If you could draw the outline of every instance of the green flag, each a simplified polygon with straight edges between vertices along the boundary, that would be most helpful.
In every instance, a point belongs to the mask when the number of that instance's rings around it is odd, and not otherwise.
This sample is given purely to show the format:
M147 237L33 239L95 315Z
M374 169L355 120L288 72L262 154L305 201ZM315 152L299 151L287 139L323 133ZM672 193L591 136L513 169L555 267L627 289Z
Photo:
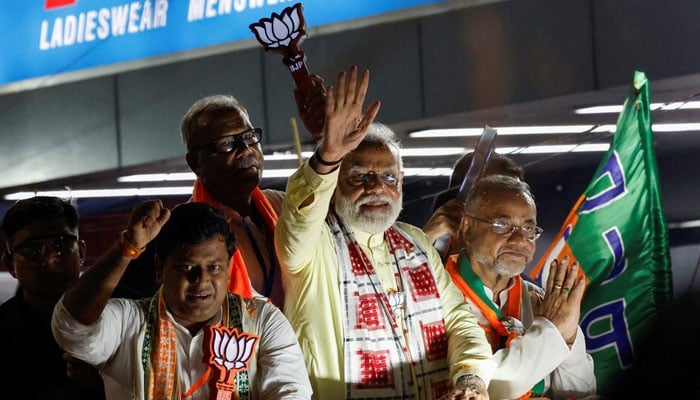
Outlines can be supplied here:
M635 72L633 87L624 105L611 146L586 190L573 208L558 235L530 275L541 283L546 281L549 263L554 258L567 254L578 260L588 283L581 311L581 327L584 333L588 352L593 356L599 394L605 394L620 371L630 366L635 360L636 348L647 332L660 310L669 305L672 298L672 282L667 228L662 211L657 167L652 144L651 119L648 80L643 72Z

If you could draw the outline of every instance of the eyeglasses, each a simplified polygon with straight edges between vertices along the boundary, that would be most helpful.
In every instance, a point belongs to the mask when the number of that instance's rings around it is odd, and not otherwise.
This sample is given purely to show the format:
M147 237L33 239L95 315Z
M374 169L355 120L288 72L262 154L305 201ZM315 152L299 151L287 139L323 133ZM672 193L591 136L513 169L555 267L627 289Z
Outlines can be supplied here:
M64 234L42 236L30 239L18 245L13 250L8 250L8 254L11 255L15 253L19 254L28 259L34 261L42 261L46 255L50 246L59 256L62 253L67 253L73 250L75 244L78 240L77 236L71 234L63 233Z
M375 178L379 178L383 184L388 185L386 186L394 187L398 185L398 179L395 173L387 172L382 173L372 172L368 172L366 173L357 173L350 176L348 180L350 184L354 186L358 186L365 185L375 180Z
M491 225L493 232L498 235L513 235L518 229L527 240L534 242L544 233L542 228L531 223L526 223L520 226L515 225L503 219L496 219L492 221L484 219L471 215L466 215L469 217L481 222L483 222Z
M230 135L222 136L206 144L194 149L199 150L205 149L213 153L220 154L230 153L236 149L246 148L257 144L261 141L262 132L262 128L252 128L242 132Z

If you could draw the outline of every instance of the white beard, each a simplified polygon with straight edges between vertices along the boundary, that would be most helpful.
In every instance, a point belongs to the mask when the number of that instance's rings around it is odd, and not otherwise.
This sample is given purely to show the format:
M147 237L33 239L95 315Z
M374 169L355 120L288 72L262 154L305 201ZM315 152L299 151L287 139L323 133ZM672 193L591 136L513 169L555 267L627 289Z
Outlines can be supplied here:
M335 208L338 215L346 221L351 226L365 232L372 234L377 234L386 231L397 220L402 208L402 193L400 193L397 201L393 201L388 195L368 195L359 199L354 203L348 201L346 197L336 191L335 200ZM362 211L361 206L372 201L383 201L389 203L390 209L386 212L380 212Z
M498 275L511 277L516 276L522 273L525 269L527 265L518 263L508 262L501 260L497 258L493 264L492 268ZM487 256L475 251L473 255L476 261L483 265L489 265L491 260Z

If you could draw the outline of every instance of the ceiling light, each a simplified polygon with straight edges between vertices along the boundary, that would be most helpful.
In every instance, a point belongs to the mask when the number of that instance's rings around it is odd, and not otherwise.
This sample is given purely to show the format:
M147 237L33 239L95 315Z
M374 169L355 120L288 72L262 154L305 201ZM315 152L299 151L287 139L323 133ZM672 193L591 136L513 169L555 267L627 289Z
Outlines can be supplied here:
M558 134L577 133L584 133L594 128L594 125L543 125L541 126L521 126L499 127L494 127L497 131L499 135L505 136L510 135ZM411 132L408 137L417 138L463 137L472 136L481 136L484 128L464 128L462 129L455 128L451 129L433 129Z
M419 157L436 156L459 155L469 152L474 150L471 148L459 147L427 147L423 148L401 148L401 157Z
M483 128L454 128L450 129L430 129L412 132L409 133L409 137L418 138L429 138L452 137L463 137L472 136L476 137L481 135L483 131Z
M681 229L696 228L700 227L700 220L687 220L689 221L675 222L669 222L667 226L671 229Z
M531 154L554 153L559 153L570 152L577 146L573 144L569 145L548 145L532 146L526 147L516 153L523 154Z
M608 150L611 144L607 143L589 143L587 144L582 144L575 147L572 151L575 152L604 152Z
M297 153L286 152L282 153L276 152L272 154L264 154L264 161L273 161L294 160L298 159ZM302 152L302 158L306 159L310 158L313 152L308 151L306 152Z
M691 131L695 131L700 130L700 123L662 123L658 124L652 124L652 131L657 132L672 132Z
M611 133L615 133L616 129L617 129L616 125L612 124L602 124L604 125L599 125L594 128L591 132L594 133L607 132Z
M690 109L700 109L700 101L690 101L686 102L655 103L650 103L650 110L654 111L657 110L662 110L667 111L667 110ZM575 114L595 114L618 113L622 112L623 108L623 105L603 105L599 106L594 106L581 108L574 110Z
M452 168L406 168L403 170L404 176L452 176Z
M51 196L63 198L94 198L117 197L150 196L190 195L192 192L192 186L184 186L182 187L164 187L142 188L95 189L63 190L28 192L18 192L9 194L5 196L5 200L19 200L29 198L36 196Z
M287 178L292 175L296 170L297 172L297 168L290 168L288 169L264 169L263 172L263 178Z
M518 151L523 148L521 147L497 147L496 149L495 147L495 152L501 154L510 154Z
M142 174L131 175L119 177L117 179L118 182L149 182L172 181L193 181L195 178L195 174L191 172L179 172L177 173L164 173Z

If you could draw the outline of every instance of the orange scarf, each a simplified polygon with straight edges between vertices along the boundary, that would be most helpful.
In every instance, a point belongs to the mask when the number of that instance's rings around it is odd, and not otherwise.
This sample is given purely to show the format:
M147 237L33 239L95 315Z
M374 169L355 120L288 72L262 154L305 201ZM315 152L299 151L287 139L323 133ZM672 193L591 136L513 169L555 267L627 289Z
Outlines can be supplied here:
M252 287L245 262L239 249L236 248L229 265L229 278L228 290L245 298L253 298ZM252 201L253 205L260 214L267 225L268 229L268 234L272 236L278 217L271 204L260 188L256 187L252 193ZM216 208L224 210L223 204L211 196L198 178L194 185L192 201L207 203Z

